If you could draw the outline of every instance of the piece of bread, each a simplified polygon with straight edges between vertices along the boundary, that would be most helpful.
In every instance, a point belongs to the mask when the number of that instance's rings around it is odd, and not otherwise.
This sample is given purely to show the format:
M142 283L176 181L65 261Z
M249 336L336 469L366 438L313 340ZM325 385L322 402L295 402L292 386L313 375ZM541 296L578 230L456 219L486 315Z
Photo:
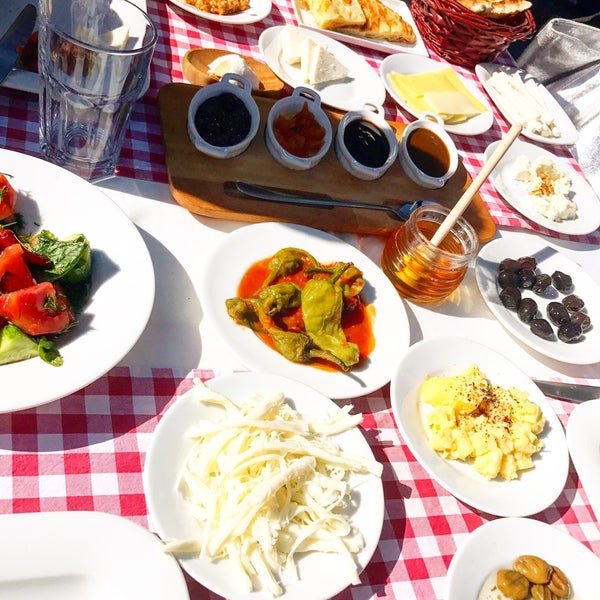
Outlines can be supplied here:
M396 12L384 4L379 0L359 0L363 12L365 16L365 22L362 26L346 27L337 27L338 31L361 37L379 39L395 42L399 42L411 44L416 42L416 36L412 26L406 21Z
M457 0L466 8L479 15L490 18L502 18L522 12L533 6L529 0Z
M358 0L306 0L306 4L317 26L323 29L334 29L342 27L359 26L365 24L365 17Z

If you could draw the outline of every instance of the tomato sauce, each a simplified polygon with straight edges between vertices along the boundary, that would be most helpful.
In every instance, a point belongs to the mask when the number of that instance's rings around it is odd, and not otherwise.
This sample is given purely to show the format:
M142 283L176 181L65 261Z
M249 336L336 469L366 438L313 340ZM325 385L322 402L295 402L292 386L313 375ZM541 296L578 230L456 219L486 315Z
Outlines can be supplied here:
M342 327L348 341L357 344L360 352L359 366L371 353L375 346L375 339L373 333L374 306L370 305L365 305L360 296L345 301L345 308L342 314ZM250 297L255 295L269 274L269 265L271 257L253 263L244 274L238 286L237 293L238 297ZM277 326L288 331L296 331L300 332L304 331L302 312L301 308L287 310L274 320ZM272 283L293 282L302 288L310 278L304 273L303 268L295 272L275 279ZM309 364L326 370L335 371L340 370L330 362L315 359ZM260 339L273 349L274 345L269 335L256 332ZM327 274L315 276L327 278Z

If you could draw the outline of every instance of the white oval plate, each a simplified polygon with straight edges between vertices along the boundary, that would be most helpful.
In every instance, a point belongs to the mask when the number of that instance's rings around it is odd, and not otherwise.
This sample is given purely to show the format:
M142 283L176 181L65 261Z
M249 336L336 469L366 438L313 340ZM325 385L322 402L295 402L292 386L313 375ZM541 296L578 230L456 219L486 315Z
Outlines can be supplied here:
M566 363L585 365L600 362L600 287L580 266L561 254L559 249L533 235L523 234L509 239L500 238L485 245L477 257L475 270L477 283L483 297L489 308L506 330L530 348L546 356ZM508 257L517 259L524 256L533 256L537 259L539 271L551 275L556 269L571 275L574 285L574 293L581 297L592 322L592 328L577 342L568 344L557 340L545 340L531 333L529 326L519 320L516 312L506 309L502 304L499 297L499 287L496 280L498 265L503 259ZM530 296L537 302L540 314L545 318L547 303L565 296L557 293L540 296L530 291L522 291L523 297Z
M598 523L600 523L600 400L592 400L581 404L575 407L568 419L566 430L567 443L571 457Z
M354 247L332 235L309 227L279 223L262 223L243 227L229 234L219 246L214 249L202 278L200 289L204 317L214 326L221 338L242 363L252 370L278 374L303 382L331 398L339 399L356 397L379 389L389 381L393 367L409 345L409 324L404 304L391 283L376 264ZM236 324L228 315L225 306L226 299L237 295L237 288L243 275L254 262L271 256L284 247L296 247L308 251L320 262L351 261L363 271L366 284L361 296L367 304L373 304L375 309L373 328L376 346L370 356L361 367L347 373L329 371L290 361L262 342L249 328Z
M412 346L392 376L391 387L391 405L398 428L414 456L435 480L457 498L476 509L496 516L527 516L543 510L554 502L563 489L568 474L569 458L564 432L559 420L543 394L529 377L510 361L490 348L464 338L448 337L419 342ZM528 393L530 401L540 406L547 422L541 437L545 446L534 458L535 468L521 473L518 479L507 481L500 478L490 481L478 473L472 466L461 461L444 459L430 447L422 421L422 413L419 401L420 386L427 377L455 375L476 363L492 383L506 388L511 386Z
M170 0L170 2L181 9L201 18L219 23L233 25L240 25L258 22L266 18L270 13L272 8L272 4L271 0L250 0L249 8L238 13L227 15L223 15L202 11L187 3L183 0Z
M553 145L574 145L578 138L578 132L571 120L551 93L542 85L538 83L540 95L544 103L553 116L561 133L560 137L555 138L545 137L526 129L522 129L522 135L536 142ZM496 71L503 71L509 74L518 73L522 74L524 80L529 79L535 79L522 70L516 67L491 63L482 63L475 66L475 72L487 93L507 121L512 125L516 121L510 105L489 85L488 80Z
M416 42L412 44L388 41L389 40L362 37L334 30L328 30L318 27L310 11L303 6L302 0L293 0L293 8L299 25L318 31L341 42L348 43L390 54L400 52L429 56L429 53L407 3L402 0L381 0L384 4L400 15L405 21L411 25L416 36Z
M600 567L600 559L589 549L567 533L552 526L533 519L515 518L505 518L491 521L474 530L453 556L447 575L444 596L445 600L454 600L477 599L487 577L498 570L509 568L519 555L535 555L560 568L569 579L572 586L573 600L578 599L595 598L598 593L597 573Z
M303 86L312 89L318 93L323 104L346 111L355 110L364 108L365 104L383 105L385 98L385 90L375 70L360 56L342 43L330 37L313 30L305 28L300 28L307 36L316 40L328 49L349 71L349 75L344 79L314 86L302 81L299 66L289 65L281 59L281 32L284 26L275 26L267 29L259 36L259 47L266 63L281 80L293 87Z
M497 190L510 205L525 217L549 230L572 235L586 235L596 231L600 225L600 201L593 189L587 182L583 176L576 171L563 159L534 144L516 140L507 151L490 175L490 179ZM547 156L558 166L565 170L571 178L571 199L577 203L577 218L558 222L544 217L535 211L531 206L524 182L517 181L514 177L513 168L515 162L520 155L526 156L531 162L541 156ZM488 160L500 141L496 141L489 145L484 154L484 161Z
M386 57L380 64L380 76L387 91L397 104L416 118L420 117L394 90L388 79L390 73L397 73L405 75L436 71L447 68L449 64L426 57L398 53ZM448 124L444 126L447 132L459 135L478 135L490 129L494 121L493 113L486 98L476 86L457 73L457 75L464 85L473 96L488 108L485 112L460 124Z
M16 600L77 600L99 598L109 598L113 600L129 600L133 598L148 600L188 600L189 594L183 574L176 560L163 552L162 542L147 530L128 519L107 513L91 511L27 513L0 515L0 544L3 558L0 562L0 597Z
M152 437L146 458L143 477L145 492L151 520L163 540L198 538L198 528L185 501L178 492L178 483L183 463L193 443L185 434L200 419L215 418L223 413L219 408L200 402L193 387L173 403L159 423ZM268 395L283 391L296 410L307 415L323 417L338 411L339 407L320 393L298 382L272 375L253 373L240 373L219 377L206 382L211 389L224 395L234 402L240 402L252 393ZM298 560L300 579L296 581L283 579L285 590L280 600L327 600L351 584L344 576L343 561L339 555L310 552ZM356 557L360 572L368 564L378 544L383 522L384 504L383 486L380 478L372 476L356 476L358 502L350 521L364 535L365 547ZM244 593L236 584L235 571L227 560L213 562L204 557L190 556L180 559L180 564L192 577L211 590L231 600L266 600L272 597L267 591ZM343 451L373 459L372 450L358 428L337 435L335 439Z
M81 178L46 161L18 153L0 149L0 163L3 172L12 174L11 183L18 194L16 211L24 216L25 229L32 233L44 228L61 238L81 232L90 240L93 264L90 300L82 312L77 315L77 326L57 338L57 346L64 359L63 366L53 367L38 358L0 366L0 377L3 391L0 412L11 412L40 405L71 394L99 378L119 362L131 349L145 328L154 303L154 271L148 250L136 227L116 204L100 190Z

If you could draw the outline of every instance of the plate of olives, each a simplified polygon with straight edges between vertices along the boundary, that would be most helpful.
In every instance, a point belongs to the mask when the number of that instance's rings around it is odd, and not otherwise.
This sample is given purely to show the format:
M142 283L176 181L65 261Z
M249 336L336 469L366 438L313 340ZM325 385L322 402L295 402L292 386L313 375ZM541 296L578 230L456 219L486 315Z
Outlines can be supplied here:
M476 260L476 278L478 286L489 308L504 327L515 337L532 349L557 360L574 364L592 364L600 361L600 287L580 266L562 254L559 249L536 237L524 235L516 238L494 240L482 248Z

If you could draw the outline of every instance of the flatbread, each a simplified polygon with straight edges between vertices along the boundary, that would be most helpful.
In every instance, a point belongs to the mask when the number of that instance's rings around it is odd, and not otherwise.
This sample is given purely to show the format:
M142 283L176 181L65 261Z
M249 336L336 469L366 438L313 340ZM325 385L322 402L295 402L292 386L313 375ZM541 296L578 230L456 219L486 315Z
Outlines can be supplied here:
M365 16L360 5L359 0L304 0L317 26L321 28L330 30L342 27L357 26L362 26L365 22Z
M361 37L379 39L394 42L400 42L410 44L415 43L417 39L413 27L396 12L384 4L379 0L359 0L361 7L366 19L363 25L358 27L348 27L338 28L338 31Z
M490 18L502 18L522 12L533 6L529 0L457 0L466 8L479 15Z

